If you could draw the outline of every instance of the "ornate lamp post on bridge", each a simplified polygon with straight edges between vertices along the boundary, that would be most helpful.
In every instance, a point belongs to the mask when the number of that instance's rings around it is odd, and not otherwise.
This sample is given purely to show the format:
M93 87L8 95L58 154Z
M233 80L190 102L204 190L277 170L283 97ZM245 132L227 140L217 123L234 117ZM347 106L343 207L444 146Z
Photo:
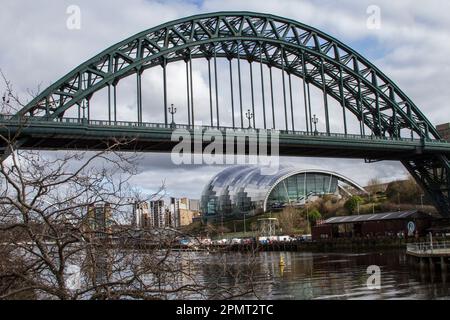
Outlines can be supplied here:
M251 126L251 120L254 116L250 109L248 109L247 113L245 115L249 122L248 130L249 129L253 128Z
M314 135L318 135L317 126L317 124L319 120L316 116L315 114L314 114L312 119L311 119L314 124L315 129L314 131Z
M172 120L171 124L171 128L174 129L176 125L174 121L174 114L176 114L177 110L174 106L174 104L170 104L172 105L168 108L169 113L171 114Z

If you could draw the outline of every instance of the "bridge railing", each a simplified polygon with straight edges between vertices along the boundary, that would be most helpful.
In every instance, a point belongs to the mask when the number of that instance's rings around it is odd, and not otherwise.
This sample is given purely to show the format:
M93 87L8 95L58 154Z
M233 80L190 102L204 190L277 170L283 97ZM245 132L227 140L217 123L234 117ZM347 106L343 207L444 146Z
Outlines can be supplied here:
M407 244L407 252L416 253L429 253L447 251L447 249L450 253L450 241L446 241L442 242L436 242L432 243L428 242L424 243L413 243Z
M110 127L122 127L168 129L205 130L219 130L223 132L230 131L245 133L258 133L262 131L271 132L275 132L281 134L287 134L312 137L325 138L338 138L355 140L386 141L413 142L418 143L423 141L423 139L390 137L370 135L336 133L314 132L286 130L269 129L237 128L222 126L195 125L179 124L170 124L143 122L123 121L95 120L89 120L85 118L63 118L49 119L45 117L27 117L19 119L11 115L0 115L0 122L31 124L37 124L56 123L85 126ZM435 139L424 139L429 143L449 143L448 141Z

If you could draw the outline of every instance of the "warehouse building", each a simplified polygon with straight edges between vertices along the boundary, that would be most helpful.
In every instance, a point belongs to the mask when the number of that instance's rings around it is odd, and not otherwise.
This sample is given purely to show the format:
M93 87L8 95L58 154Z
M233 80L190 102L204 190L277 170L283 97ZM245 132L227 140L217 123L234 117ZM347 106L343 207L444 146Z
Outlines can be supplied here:
M442 139L449 141L450 141L450 123L447 123L439 125L436 128L440 135Z
M433 217L430 215L417 210L411 210L409 211L404 211L365 215L361 215L334 217L327 220L312 229L312 237L314 241L327 239L350 238L363 238L386 237L409 237L424 236L432 225Z

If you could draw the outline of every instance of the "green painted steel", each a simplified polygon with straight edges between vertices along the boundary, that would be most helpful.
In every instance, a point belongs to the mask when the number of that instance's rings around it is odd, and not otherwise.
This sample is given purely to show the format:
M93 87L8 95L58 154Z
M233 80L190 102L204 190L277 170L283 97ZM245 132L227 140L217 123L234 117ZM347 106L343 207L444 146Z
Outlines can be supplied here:
M306 150L298 150L310 148L309 155L316 156L328 156L348 158L366 158L382 160L393 160L408 159L419 154L431 154L440 153L450 157L450 143L445 141L428 139L389 138L351 134L331 133L277 130L271 130L208 126L197 126L193 127L189 125L120 121L115 122L107 120L92 120L72 118L64 118L57 121L38 118L25 118L26 121L2 117L0 121L0 133L4 136L19 136L31 142L22 144L22 148L57 149L61 148L68 149L81 147L75 143L70 143L69 140L91 140L96 143L100 140L127 138L132 139L137 138L137 142L123 147L133 151L138 143L143 145L147 142L166 142L165 146L158 146L150 151L170 151L177 142L171 141L172 133L177 129L185 130L193 135L195 131L204 134L206 130L218 130L224 137L228 134L244 135L251 138L263 134L267 135L270 144L270 135L278 134L280 146L287 147L281 151L281 155L305 155ZM67 144L59 145L53 142L61 138ZM325 154L324 150L334 150L330 155ZM143 151L148 151L143 147L139 147Z
M139 74L145 69L179 60L188 60L192 58L211 58L214 54L219 57L236 58L240 55L250 61L258 61L260 49L262 52L262 63L281 69L303 78L337 100L345 103L345 107L361 120L361 114L365 114L364 122L378 136L384 135L399 136L400 129L408 129L420 136L425 135L427 130L434 138L439 139L439 134L414 103L388 78L376 67L358 53L334 38L318 30L295 21L271 15L248 12L220 12L216 13L198 15L173 21L140 33L113 46L76 68L45 90L22 110L19 114L42 115L53 118L62 117L67 109L90 100L94 93L109 85L117 83L123 78L135 73ZM308 68L302 70L303 58ZM361 84L360 94L355 88ZM358 107L358 99L362 103Z
M217 58L238 59L238 68L242 60L260 64L269 66L271 76L273 67L280 69L284 73L302 78L305 103L306 134L283 132L281 141L287 153L291 150L291 155L319 155L319 153L308 153L306 146L320 149L320 156L340 156L344 149L344 156L367 157L374 159L396 159L401 161L427 192L443 215L450 216L450 170L448 145L440 141L439 133L408 96L392 81L375 66L355 51L331 36L311 27L292 20L272 15L247 12L220 12L193 16L166 23L133 36L109 48L76 68L46 89L15 115L15 119L5 123L2 130L16 132L14 121L39 117L42 124L32 121L31 125L24 128L20 136L21 147L46 148L50 141L59 147L68 147L85 138L87 148L94 148L105 135L115 133L140 137L136 130L142 130L144 135L148 133L148 144L159 134L154 128L146 127L142 120L141 74L148 68L162 65L164 74L164 93L165 135L169 132L167 115L166 64L176 61L186 61L188 89L189 124L194 124L194 95L192 81L192 59L214 59L214 74L216 89L216 105L217 117L215 126L220 128L216 62ZM138 128L131 129L118 126L117 117L116 87L122 79L133 74L137 76ZM114 119L115 127L98 126L91 122L90 102L94 93L108 86L108 120ZM327 129L325 134L313 135L310 84L323 91ZM345 133L339 136L332 134L329 127L328 96L339 102L342 107ZM65 113L72 108L78 108L79 120L88 121L85 129L56 120L65 120ZM359 121L361 134L357 140L347 134L347 123L351 114ZM263 97L264 128L272 123L275 130L275 118L266 117L266 102ZM288 128L287 101L284 95L285 123ZM365 126L372 132L371 141L366 139ZM405 133L420 140L403 140ZM239 90L241 115L240 127L243 123L241 95ZM384 153L372 149L380 146L384 148ZM286 95L284 80L282 93ZM52 125L47 124L48 119L54 121ZM44 128L52 133L42 132Z

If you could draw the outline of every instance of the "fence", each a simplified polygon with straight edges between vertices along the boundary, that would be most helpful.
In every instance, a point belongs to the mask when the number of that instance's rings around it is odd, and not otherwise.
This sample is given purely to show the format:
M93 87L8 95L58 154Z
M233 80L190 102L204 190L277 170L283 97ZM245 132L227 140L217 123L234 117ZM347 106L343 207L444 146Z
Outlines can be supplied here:
M419 243L415 243L407 244L407 252L416 253L439 253L446 252L450 253L450 242L446 241L444 242L433 242Z

